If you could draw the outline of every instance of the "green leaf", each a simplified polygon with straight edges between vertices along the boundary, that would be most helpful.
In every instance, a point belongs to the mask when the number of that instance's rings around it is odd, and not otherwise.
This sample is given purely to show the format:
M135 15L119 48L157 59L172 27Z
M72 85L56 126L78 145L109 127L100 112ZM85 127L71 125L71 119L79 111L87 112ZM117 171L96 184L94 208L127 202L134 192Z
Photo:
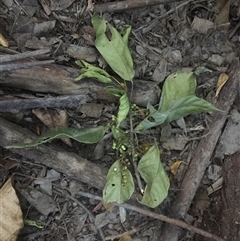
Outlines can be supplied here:
M147 151L147 152L141 159L138 164L138 170L142 177L145 181L147 183L141 203L153 208L157 207L167 196L168 195L168 191L170 184L169 179L166 173L160 160L160 155L158 147L156 143Z
M177 99L171 102L168 109L165 113L167 116L166 121L171 122L171 121L179 119L180 117L184 117L190 114L211 111L221 111L221 110L215 107L210 103L206 101L203 99L199 98L194 95L190 95L192 96L189 96Z
M98 50L103 57L109 65L122 79L127 80L132 80L134 76L133 63L132 59L131 54L126 43L126 39L127 35L123 38L119 32L113 27L109 23L108 27L111 33L110 41L105 34L107 29L106 21L98 15L94 15L92 18L92 24L96 32L96 36L95 45Z
M8 148L23 148L36 146L50 141L54 139L69 138L71 138L79 142L89 144L96 143L101 140L105 132L105 128L102 126L98 126L100 127L86 128L76 128L60 127L53 129L52 129L45 133L43 135L28 143L21 143L12 145L7 147Z
M130 198L134 191L134 183L133 178L130 171L123 166L122 165L120 161L116 161L110 168L107 175L107 181L103 191L103 203L106 204L110 203L115 202L120 204L125 202Z
M154 108L150 103L148 103L147 108L149 110L150 114L141 122L135 127L135 131L138 132L142 132L150 128L154 127L163 123L167 119L168 113L169 112L164 112L162 113ZM151 118L154 120L149 120Z
M197 84L196 81L196 77L194 73L195 72L191 72L179 71L179 72L169 75L165 81L163 86L161 100L160 99L159 109L163 112L167 110L169 105L171 101L184 97L191 95L194 95Z
M199 67L195 69L194 72L196 75L200 75L201 73L208 72L213 72L211 70L206 68L207 67Z
M125 42L126 45L128 45L128 42L129 36L131 32L132 27L129 25L125 25L123 29L122 28L121 33L123 37L122 37L124 42Z
M196 87L196 74L193 72L188 72L180 71L176 73L169 75L165 81L163 87L162 94L159 105L158 110L149 104L148 104L147 108L150 112L149 116L146 117L135 129L135 131L140 132L144 131L150 128L154 127L163 123L166 121L170 122L179 118L184 117L188 115L193 113L197 113L209 111L222 111L215 107L210 103L204 100L199 98L194 95ZM208 70L205 68L199 68L196 70L199 75L201 72L205 72Z
M74 81L78 81L84 78L95 78L99 81L103 83L111 83L112 81L110 76L107 72L100 68L96 67L95 66L88 63L82 60L78 60L75 62L79 67L80 65L81 69L83 72L81 75L74 79Z
M117 116L117 128L119 127L121 123L125 120L129 112L130 108L130 104L126 91L120 98L120 103Z
M120 124L125 120L129 112L130 108L130 103L126 92L125 91L112 88L105 88L106 91L116 96L116 97L120 97L119 101L120 103L117 116L117 128L119 128Z

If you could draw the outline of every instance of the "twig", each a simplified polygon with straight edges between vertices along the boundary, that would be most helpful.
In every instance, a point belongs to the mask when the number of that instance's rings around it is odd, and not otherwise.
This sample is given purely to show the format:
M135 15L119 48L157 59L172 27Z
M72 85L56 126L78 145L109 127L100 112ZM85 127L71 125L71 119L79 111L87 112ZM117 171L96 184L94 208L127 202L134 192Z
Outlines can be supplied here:
M193 1L195 0L189 0L187 1L186 1L180 4L174 8L172 8L168 11L166 13L162 14L159 16L155 18L151 21L149 22L145 25L143 25L134 31L136 32L142 29L144 29L151 25L154 21L157 21L164 18L172 13L173 13L179 9Z
M50 97L46 98L26 99L10 100L6 100L0 101L0 112L13 112L27 109L42 108L56 108L61 107L70 108L77 107L78 105L86 103L87 99L87 95L70 95L68 96Z
M151 6L161 4L175 2L178 0L153 0L149 1L143 0L127 0L123 1L118 1L99 4L94 5L94 12L99 12L97 13L106 12L117 12L121 11L126 10L143 7L147 6Z
M60 189L56 188L61 194L61 195L65 195L65 196L78 204L88 215L91 220L90 220L96 227L98 231L102 241L105 241L105 237L103 232L101 228L100 228L96 225L94 223L95 218L91 211L82 203L77 199L70 195L66 193L64 193L63 194L62 189ZM63 189L64 190L66 191L66 189Z
M194 232L208 238L210 238L217 241L224 241L223 239L219 237L201 229L197 228L192 225L188 224L183 221L167 217L167 216L161 214L157 214L149 210L143 209L139 207L134 206L129 204L123 203L125 204L121 204L113 203L117 206L123 207L129 210L131 210L142 214L162 221L185 229L189 231ZM102 198L98 196L90 194L85 192L79 191L78 194L82 196L90 198L95 200L102 201Z
M7 55L1 55L0 58L0 63L2 63L18 60L27 58L34 57L41 55L50 53L50 49L41 49L43 50L39 50L27 52L15 54Z

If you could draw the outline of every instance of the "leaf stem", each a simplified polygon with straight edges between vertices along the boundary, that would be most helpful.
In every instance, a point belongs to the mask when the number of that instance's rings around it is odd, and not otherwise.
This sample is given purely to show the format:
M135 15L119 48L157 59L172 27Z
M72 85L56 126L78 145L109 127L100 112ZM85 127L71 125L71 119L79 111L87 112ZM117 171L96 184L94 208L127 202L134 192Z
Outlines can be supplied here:
M134 169L135 174L137 181L138 186L140 190L140 191L142 195L144 191L143 187L139 173L137 169L137 164L135 158L135 149L134 134L133 125L132 114L132 110L130 107L129 114L130 130L130 139L132 155L132 162ZM132 84L131 88L130 99L130 106L131 104L133 89L133 82L131 79L131 84Z

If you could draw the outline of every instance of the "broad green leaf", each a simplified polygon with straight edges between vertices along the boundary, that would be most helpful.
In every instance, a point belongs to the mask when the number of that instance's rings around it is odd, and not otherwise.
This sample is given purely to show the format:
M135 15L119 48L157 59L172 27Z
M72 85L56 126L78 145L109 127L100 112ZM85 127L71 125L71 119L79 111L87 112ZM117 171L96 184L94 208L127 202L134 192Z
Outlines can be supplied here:
M194 95L193 95L181 98L171 101L168 107L167 111L160 111L155 109L155 111L154 112L154 107L151 106L150 116L144 119L135 129L135 131L140 132L144 131L148 129L164 123L164 121L170 122L186 116L190 114L211 111L221 111L221 110L215 107L210 103L206 101L203 99L199 98ZM155 120L150 122L149 117L153 118Z
M98 126L100 127L86 128L76 128L60 127L53 129L52 129L45 133L43 135L28 143L21 143L12 145L7 147L8 148L23 148L36 146L50 141L54 139L67 138L71 138L79 142L89 144L96 143L101 140L105 132L105 128L102 126Z
M156 143L147 151L147 152L141 159L138 164L138 170L140 174L144 180L147 184L145 188L144 194L141 203L153 208L157 207L167 196L168 195L168 191L170 184L169 179L166 173L160 160L160 155L158 147Z
M108 27L111 33L110 41L106 35L107 25L105 20L98 15L94 15L92 18L92 24L96 32L96 36L95 45L98 50L103 57L109 65L122 79L127 80L132 80L134 76L133 63L132 59L131 54L126 43L126 39L127 35L123 38L119 32L113 27L109 23Z
M116 96L116 97L120 97L119 102L120 102L117 117L117 128L119 128L120 124L125 120L129 112L130 108L130 103L126 92L125 91L112 88L105 88L106 91Z
M114 202L119 203L123 203L129 199L131 199L130 198L134 191L134 183L133 178L130 171L123 166L122 165L120 161L116 161L110 168L107 175L107 181L105 186L103 190L103 203L106 204Z
M84 78L95 78L99 81L103 83L111 83L112 81L110 76L107 72L100 68L96 67L95 66L88 63L82 60L78 60L75 62L79 67L80 65L81 69L83 72L81 75L74 79L74 81L78 81Z
M171 121L179 119L180 117L184 117L190 114L211 111L221 111L221 110L215 107L210 103L206 101L203 99L199 98L194 95L193 95L185 97L181 98L180 98L173 101L169 104L169 107L166 113L167 116L166 121L171 122Z
M159 109L163 112L168 110L168 107L171 101L184 97L191 95L194 95L197 84L196 81L196 77L194 73L195 72L191 72L179 71L179 72L169 75L165 81L163 86L161 100L160 99Z

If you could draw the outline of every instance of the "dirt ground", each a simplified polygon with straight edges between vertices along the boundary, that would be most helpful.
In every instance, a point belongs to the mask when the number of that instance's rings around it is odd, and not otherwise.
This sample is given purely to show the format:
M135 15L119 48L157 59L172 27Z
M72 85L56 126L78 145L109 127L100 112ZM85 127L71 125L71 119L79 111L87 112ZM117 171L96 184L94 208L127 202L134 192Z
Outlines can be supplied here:
M124 1L50 0L0 0L0 162L0 198L7 197L5 185L10 178L17 195L17 201L12 200L14 194L6 201L13 202L8 208L2 204L0 215L14 213L15 217L0 224L10 233L19 224L14 233L0 240L37 241L89 241L100 240L139 241L201 241L220 240L235 241L240 240L240 119L240 67L239 63L240 49L240 0L222 0L218 1L192 0L183 1L165 0L144 1L128 0ZM18 149L7 146L34 138L55 127L96 127L100 125L107 126L112 120L112 115L116 115L118 106L117 98L104 91L104 85L91 78L75 82L81 71L74 61L81 60L111 71L94 45L96 35L90 19L96 12L119 31L125 25L130 25L132 29L128 44L133 59L135 74L133 82L132 102L145 109L149 101L153 105L158 104L163 84L167 76L180 70L193 70L200 66L211 70L198 76L196 94L223 111L215 113L210 112L190 115L147 131L140 142L145 144L156 141L161 151L161 160L171 183L167 198L157 208L148 208L139 202L140 192L137 188L134 195L126 204L104 208L101 199L108 169L117 158L112 146L114 137L108 132L98 144L84 144L68 138L63 138L34 147ZM13 206L17 203L23 213L19 217ZM171 169L174 163L180 163L173 176ZM123 123L127 129L129 123ZM128 87L130 93L131 83Z

